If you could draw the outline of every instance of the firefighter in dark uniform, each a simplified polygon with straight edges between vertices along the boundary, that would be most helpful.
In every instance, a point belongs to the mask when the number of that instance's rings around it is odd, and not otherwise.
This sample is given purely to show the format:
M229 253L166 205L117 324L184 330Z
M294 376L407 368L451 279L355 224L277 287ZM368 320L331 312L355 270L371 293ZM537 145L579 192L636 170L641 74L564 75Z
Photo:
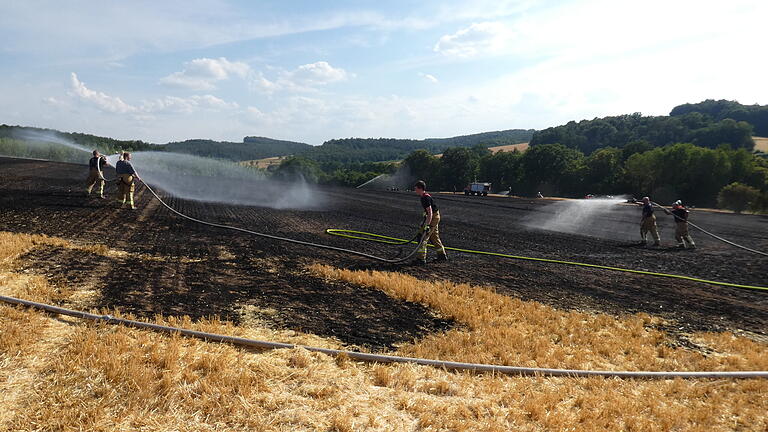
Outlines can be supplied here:
M688 220L689 212L682 203L680 199L673 203L671 212L664 210L666 211L674 216L675 220L675 238L678 248L684 248L695 249L696 246L689 233L688 224Z
M421 265L426 264L427 248L427 242L435 247L438 250L437 261L447 261L447 257L445 249L439 237L439 231L440 213L437 205L433 197L426 192L426 186L425 182L420 180L415 183L414 190L421 198L421 205L424 211L424 222L422 226L423 230L428 231L428 241L423 244L419 249L417 253L417 257L414 263Z
M650 232L654 240L653 246L660 246L660 238L656 222L656 218L654 214L653 205L648 197L644 197L641 202L637 203L642 206L641 229L640 227L641 239L641 245L647 245L647 239L646 239L648 232Z
M93 151L93 156L89 161L89 174L86 181L86 195L90 196L94 186L99 182L99 194L100 198L104 199L104 191L105 181L101 172L105 166L110 166L105 156L100 154L97 149Z
M127 200L131 209L135 209L133 196L135 187L135 180L141 181L141 179L138 175L130 162L131 156L129 152L124 152L122 155L122 159L117 162L115 167L118 178L117 180L119 192L117 201L121 203L121 207L125 206Z

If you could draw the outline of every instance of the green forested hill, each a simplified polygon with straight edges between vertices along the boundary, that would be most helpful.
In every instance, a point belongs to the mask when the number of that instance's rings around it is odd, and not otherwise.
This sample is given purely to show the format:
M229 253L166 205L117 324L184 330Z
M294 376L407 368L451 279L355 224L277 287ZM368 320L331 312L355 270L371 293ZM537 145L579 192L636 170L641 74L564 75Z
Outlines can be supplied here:
M717 121L728 119L747 122L752 125L755 135L760 136L768 136L768 105L744 105L734 101L709 99L699 103L680 105L672 109L670 116L683 116L692 113L698 113L706 115Z
M422 140L379 138L356 138L336 139L328 141L303 153L302 156L321 163L341 164L398 160L402 159L414 150L423 149L431 153L439 153L450 147L472 147L478 145L486 147L520 143L529 141L533 135L534 130L511 129L511 130L498 131L447 138L429 138Z
M661 147L676 143L692 143L700 147L715 148L723 144L735 149L743 148L752 151L754 143L751 137L753 129L749 123L728 118L720 120L716 120L709 116L698 112L692 112L679 116L643 116L639 113L584 120L578 122L572 121L564 125L549 128L536 132L531 140L531 146L546 144L561 144L588 154L598 149L609 147L623 148L631 143L642 142L651 147Z
M277 140L261 137L245 137L242 143L232 142L223 142L200 139L169 143L162 147L167 151L190 154L199 156L237 161L260 159L277 156L282 156L302 153L312 148L309 144L297 142Z

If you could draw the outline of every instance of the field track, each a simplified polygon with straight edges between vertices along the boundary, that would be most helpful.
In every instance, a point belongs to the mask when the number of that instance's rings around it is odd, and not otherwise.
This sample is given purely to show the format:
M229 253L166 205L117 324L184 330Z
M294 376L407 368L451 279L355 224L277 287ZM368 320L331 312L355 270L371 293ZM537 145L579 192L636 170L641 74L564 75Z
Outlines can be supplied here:
M257 318L274 326L336 337L350 345L362 345L378 351L453 325L435 316L426 307L390 298L378 291L320 279L307 273L304 265L316 262L346 268L402 271L423 279L436 278L494 286L499 293L569 309L591 310L617 314L645 312L666 318L670 332L681 335L700 330L736 330L764 340L768 339L768 293L599 270L453 254L449 263L430 263L426 268L384 265L331 252L248 237L186 222L160 206L142 186L137 189L137 211L117 209L111 201L84 198L81 191L87 169L80 165L0 158L0 231L46 234L84 243L102 243L128 254L110 258L81 251L58 249L36 249L21 260L28 271L99 291L100 307L116 307L144 318L157 313L198 317L214 315L237 322L248 318L243 310L259 311ZM632 245L637 239L639 208L619 206L583 234L597 234L603 238L525 229L520 220L546 216L552 201L507 198L440 195L442 239L452 246L680 274L744 284L768 286L768 259L730 247L693 231L699 250L673 250L672 221L660 215L663 249L643 249ZM417 198L410 193L324 188L317 192L328 204L323 211L299 211L194 202L168 197L172 206L193 217L308 241L335 245L390 256L398 250L388 246L328 236L325 228L355 229L410 239L421 217ZM768 217L693 211L691 220L731 240L762 250L768 250ZM602 232L601 227L617 224L624 229Z
M768 153L768 138L764 137L753 137L753 139L755 143L755 150L757 150L761 151L765 153Z

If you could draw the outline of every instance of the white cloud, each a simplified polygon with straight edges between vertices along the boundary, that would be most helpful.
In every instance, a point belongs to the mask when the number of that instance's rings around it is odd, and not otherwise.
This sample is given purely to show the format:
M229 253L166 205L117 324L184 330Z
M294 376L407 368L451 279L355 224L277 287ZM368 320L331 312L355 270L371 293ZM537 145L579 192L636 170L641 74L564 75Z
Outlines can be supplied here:
M68 105L66 102L54 97L50 96L48 97L44 97L42 98L42 102L47 105L53 107L65 107Z
M279 91L300 92L314 92L316 88L338 82L342 82L354 77L355 75L341 68L334 67L325 61L318 61L314 63L302 65L291 71L280 71L273 80L268 79L260 72L252 74L249 82L251 89L267 94L271 94Z
M108 112L124 114L136 111L136 108L124 102L118 97L113 97L101 92L94 91L87 88L84 83L80 81L74 71L71 75L71 86L76 95L100 109Z
M419 75L428 81L432 83L433 83L437 84L439 81L436 77L430 74L421 73L420 71Z
M339 68L335 68L325 61L319 61L314 63L302 65L289 75L294 82L305 85L322 85L345 80L350 76L344 69Z
M259 72L254 74L249 82L249 87L253 90L269 94L271 94L281 89L281 86L277 82L271 81L265 77L264 77L263 73Z
M250 66L242 62L232 62L223 57L217 59L207 58L198 58L186 63L182 71L173 73L161 79L161 83L169 86L186 88L193 90L210 90L215 89L215 83L221 81L226 80L233 76L245 78L252 72Z
M185 98L170 96L166 96L162 98L146 101L141 105L140 110L145 113L190 113L201 110L213 110L215 111L236 109L240 106L235 102L229 103L212 95L195 95Z
M203 110L221 111L237 109L239 105L234 102L227 102L215 96L209 94L203 95L194 95L186 98L171 96L167 96L144 101L138 106L128 104L118 97L111 96L104 93L95 91L88 88L78 79L76 73L71 73L71 83L74 94L84 101L104 112L122 114L132 114L139 116L150 114L177 113L190 113ZM44 99L46 103L53 105L63 103L51 97Z
M455 33L442 36L435 45L433 50L446 56L465 57L473 57L481 54L501 52L507 47L512 37L512 32L506 25L500 22L483 22L479 23L474 23L468 27L460 30Z

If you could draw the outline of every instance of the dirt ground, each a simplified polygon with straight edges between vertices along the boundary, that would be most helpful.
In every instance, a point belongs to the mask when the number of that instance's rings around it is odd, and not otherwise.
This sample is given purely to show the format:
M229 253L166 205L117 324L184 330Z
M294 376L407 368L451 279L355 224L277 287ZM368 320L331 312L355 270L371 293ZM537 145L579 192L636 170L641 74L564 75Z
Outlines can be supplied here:
M558 265L452 253L450 263L431 263L425 267L386 265L338 253L251 237L192 223L173 215L140 186L137 191L137 211L118 209L112 201L83 197L82 186L87 169L80 165L0 158L0 231L52 235L84 243L102 243L126 254L109 257L64 249L37 249L23 258L23 269L97 291L97 303L88 306L116 308L143 317L163 315L218 316L237 323L257 320L278 328L295 329L340 339L344 344L382 351L453 325L423 306L390 298L379 291L337 282L330 283L307 273L306 264L319 263L354 269L397 270L424 279L435 278L493 286L500 293L526 300L535 300L561 308L605 312L616 315L645 312L664 318L683 344L689 331L733 331L763 340L768 339L768 292L724 287L693 282ZM522 222L548 217L554 201L507 198L439 195L438 201L443 217L441 232L445 243L450 246L680 274L737 283L768 286L768 258L742 251L693 231L699 249L679 251L673 248L672 221L661 217L662 249L637 248L639 209L622 205L599 217L584 234L597 234L601 237L544 231L526 227ZM409 238L422 217L417 198L410 193L323 188L316 193L328 204L324 210L300 211L195 202L168 198L173 207L194 217L288 237L345 247L392 257L398 250L394 247L328 236L325 228L352 229ZM768 217L693 211L691 220L729 239L762 250L768 250ZM606 234L599 228L611 226L613 232ZM106 193L115 196L111 185Z

